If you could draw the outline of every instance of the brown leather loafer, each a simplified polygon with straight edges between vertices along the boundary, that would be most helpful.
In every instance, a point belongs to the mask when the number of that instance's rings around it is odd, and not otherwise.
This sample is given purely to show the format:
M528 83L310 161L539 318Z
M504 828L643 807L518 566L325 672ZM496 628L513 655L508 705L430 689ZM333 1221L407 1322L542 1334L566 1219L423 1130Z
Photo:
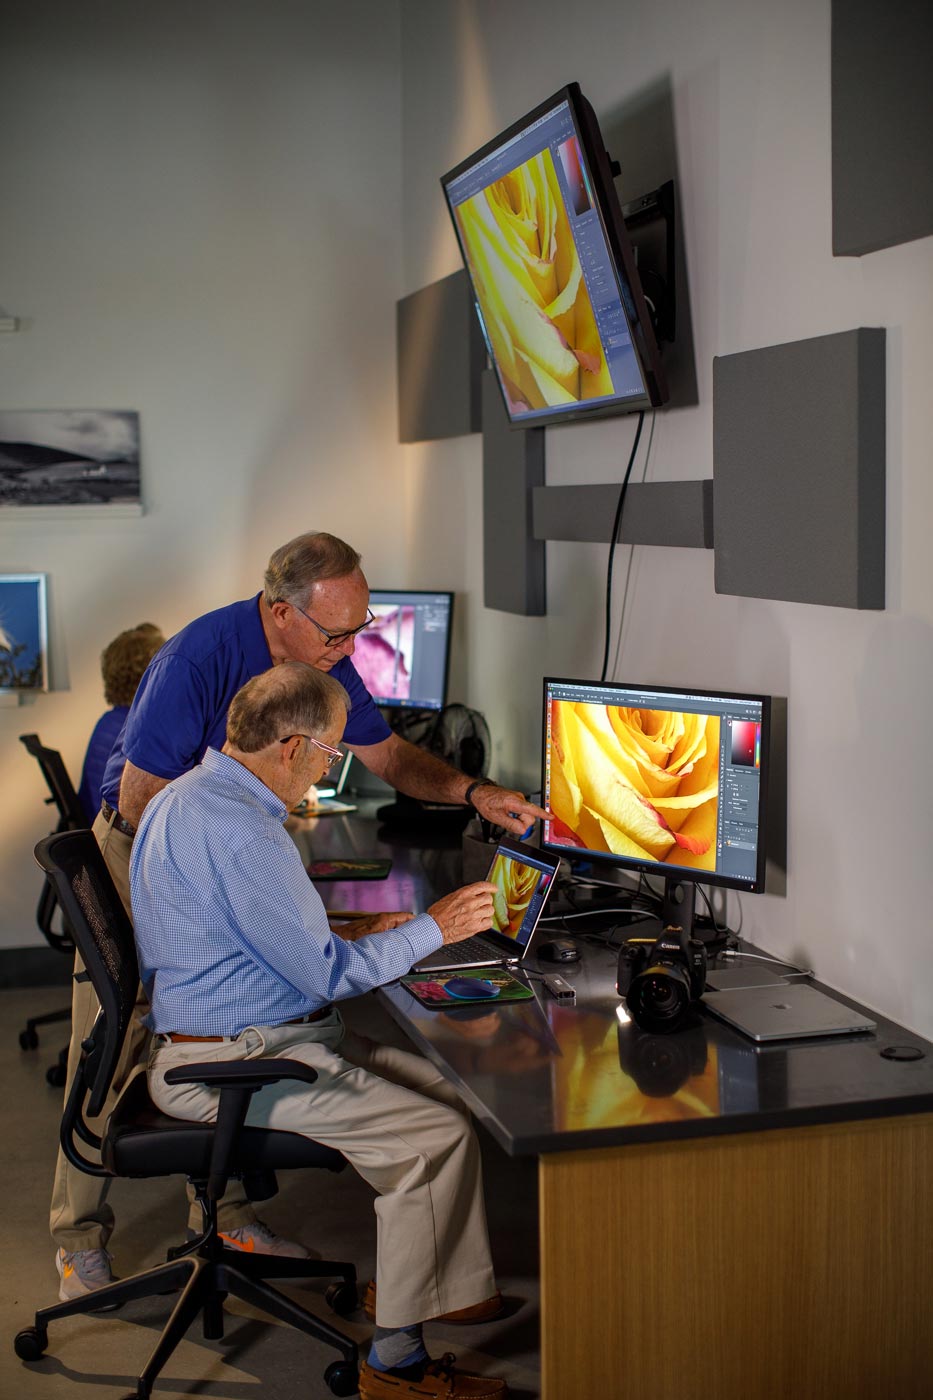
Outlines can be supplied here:
M439 1359L427 1362L421 1379L414 1381L376 1370L363 1361L360 1368L359 1385L360 1400L424 1400L500 1400L508 1395L508 1387L504 1379L483 1377L454 1368L455 1356L450 1352Z
M497 1289L494 1295L473 1305L438 1315L424 1321L436 1321L461 1325L475 1325L489 1322L501 1316L504 1310L504 1303L501 1292ZM368 1319L375 1323L376 1313L376 1279L370 1279L363 1292L362 1307Z

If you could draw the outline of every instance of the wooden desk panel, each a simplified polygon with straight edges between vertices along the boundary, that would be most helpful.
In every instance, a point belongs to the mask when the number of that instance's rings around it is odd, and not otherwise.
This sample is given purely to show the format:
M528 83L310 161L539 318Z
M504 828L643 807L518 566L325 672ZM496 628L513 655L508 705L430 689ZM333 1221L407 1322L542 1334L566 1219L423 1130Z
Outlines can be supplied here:
M933 1200L928 1183L933 1155L933 1119L917 1116L545 1156L540 1163L543 1400L598 1396L621 1400L917 1400L933 1395Z

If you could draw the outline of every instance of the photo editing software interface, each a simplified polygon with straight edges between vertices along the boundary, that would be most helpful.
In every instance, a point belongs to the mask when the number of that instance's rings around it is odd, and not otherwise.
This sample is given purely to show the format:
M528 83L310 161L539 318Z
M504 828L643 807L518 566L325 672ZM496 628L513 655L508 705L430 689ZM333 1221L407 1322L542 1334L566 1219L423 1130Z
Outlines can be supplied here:
M499 848L487 877L494 886L492 928L501 935L514 939L524 947L536 925L539 913L554 874L552 861L537 861L532 853L523 854L520 858L506 849Z
M376 703L388 707L441 710L446 702L446 695L453 593L405 590L373 590L370 595L370 606L375 618L373 623L356 637L352 661L357 671Z
M513 128L442 181L473 285L483 331L513 421L563 414L575 403L591 407L644 397L645 386L630 330L614 256L610 249L570 100L562 100L518 130ZM535 228L548 245L537 249L527 246Z
M662 875L759 891L764 880L763 815L769 715L769 697L548 679L545 683L544 804L555 816L544 827L543 846L568 854L588 855Z

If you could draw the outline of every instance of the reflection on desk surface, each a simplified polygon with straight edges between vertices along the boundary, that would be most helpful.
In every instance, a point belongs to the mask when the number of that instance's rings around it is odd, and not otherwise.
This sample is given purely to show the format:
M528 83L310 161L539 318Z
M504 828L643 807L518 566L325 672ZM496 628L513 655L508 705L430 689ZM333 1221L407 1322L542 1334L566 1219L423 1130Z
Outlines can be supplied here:
M553 1057L562 1055L560 1046L551 1029L546 1015L536 999L507 1004L506 1008L484 1004L433 1012L433 1041L460 1076L466 1078L473 1075L506 1076L526 1073L530 1068L547 1066Z
M642 1031L632 1023L611 1025L602 1018L583 1016L571 1021L575 1008L554 1007L564 1057L552 1066L556 1126L564 1132L608 1127L623 1123L631 1127L712 1116L720 1112L716 1049L708 1046L704 1027L698 1026L675 1035L659 1036Z

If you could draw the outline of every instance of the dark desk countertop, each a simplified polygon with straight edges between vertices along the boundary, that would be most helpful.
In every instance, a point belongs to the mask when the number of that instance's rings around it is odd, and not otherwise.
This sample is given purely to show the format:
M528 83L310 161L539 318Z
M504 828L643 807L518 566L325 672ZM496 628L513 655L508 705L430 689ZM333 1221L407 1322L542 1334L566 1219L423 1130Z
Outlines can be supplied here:
M406 1034L457 1086L470 1108L506 1151L516 1156L858 1120L933 1110L933 1045L873 1013L875 1033L758 1046L698 1008L694 1027L673 1035L653 1036L619 1020L613 951L585 944L581 961L556 968L531 958L525 965L536 972L556 970L578 990L575 1006L558 1005L534 979L535 1000L438 1012L424 1009L400 983L382 989L377 995ZM356 814L300 823L292 832L306 858L390 856L394 867L387 881L333 883L319 887L330 908L422 909L459 882L459 850L440 839L433 849L421 834L390 836L369 816ZM907 1062L884 1059L879 1052L890 1045L918 1046L924 1058Z

